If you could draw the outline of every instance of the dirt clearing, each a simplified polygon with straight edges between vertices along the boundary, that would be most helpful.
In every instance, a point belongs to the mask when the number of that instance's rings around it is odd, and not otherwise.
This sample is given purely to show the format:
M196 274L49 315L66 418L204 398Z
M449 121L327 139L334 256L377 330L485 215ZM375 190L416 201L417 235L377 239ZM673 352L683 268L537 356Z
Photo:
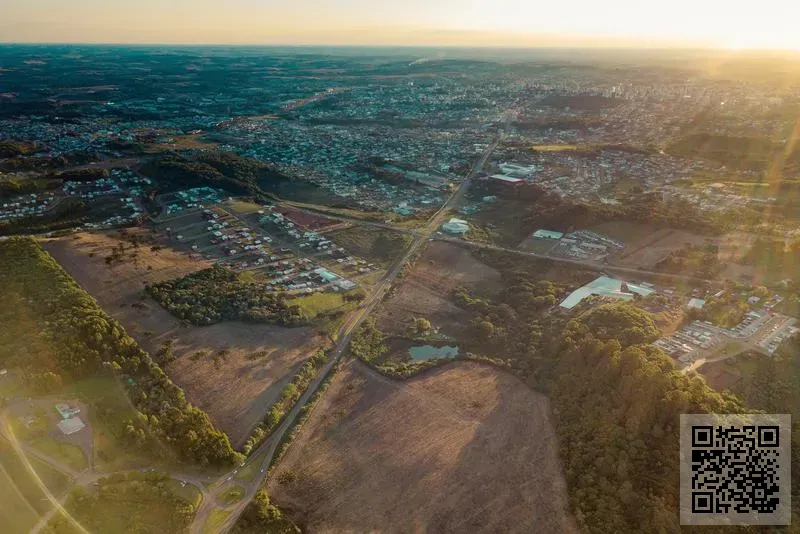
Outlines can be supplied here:
M149 245L140 245L135 260L131 252L125 252L121 261L106 266L105 257L122 241L116 233L82 234L44 241L43 246L98 302L110 315L117 319L145 350L153 354L166 342L173 341L172 353L178 358L167 367L168 375L185 390L188 401L207 412L216 426L228 433L234 446L241 445L254 425L258 423L272 404L278 399L281 390L304 360L326 342L312 327L290 329L277 326L226 322L206 327L188 326L171 315L143 293L144 285L180 277L209 266L210 262L194 259L165 245L163 249L152 251ZM129 234L147 234L145 230L130 230ZM134 250L126 241L126 250Z
M403 331L413 317L426 317L437 327L441 327L445 333L457 333L464 325L466 312L451 302L451 295L457 287L466 287L478 294L494 293L500 289L501 285L500 273L474 258L468 250L453 244L438 241L431 242L429 247L402 281L390 299L381 308L378 318L379 327L386 333L397 333Z
M311 532L576 532L572 518L568 515L566 489L557 453L557 441L549 420L549 404L545 397L534 392L511 375L482 364L466 363L448 366L406 382L388 380L356 361L345 366L283 460L279 463L268 489L275 502L291 510L291 516Z

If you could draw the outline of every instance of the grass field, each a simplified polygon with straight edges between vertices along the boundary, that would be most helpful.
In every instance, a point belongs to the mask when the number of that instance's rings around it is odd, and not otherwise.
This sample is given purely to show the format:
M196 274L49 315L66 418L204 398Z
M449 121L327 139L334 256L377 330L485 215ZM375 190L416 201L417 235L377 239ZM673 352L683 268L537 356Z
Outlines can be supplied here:
M557 152L574 151L587 149L590 147L578 145L560 144L552 144L550 145L535 145L531 146L531 151L544 152Z
M268 490L273 502L287 511L290 518L309 532L576 532L576 528L567 510L566 487L558 457L558 445L550 420L548 400L509 374L484 365L465 363L444 367L403 383L385 378L354 360L335 376L327 392L270 478Z
M60 442L49 436L46 436L32 441L31 440L30 445L44 454L63 463L68 466L77 471L84 470L87 466L87 462L85 457L80 448L72 444Z
M461 333L467 322L467 315L464 310L455 305L452 299L454 292L460 285L478 293L492 293L500 289L500 273L474 258L468 249L449 243L441 242L432 242L400 284L398 288L379 308L377 315L379 328L389 334L397 334L405 332L413 317L424 317L430 320L434 327L441 328L444 334L456 336Z
M234 476L235 480L245 483L252 482L256 477L260 475L260 467L266 457L267 451L264 451L249 459L249 463L243 468L239 469L238 473Z
M188 527L195 514L195 509L187 506L191 503L174 493L165 474L132 472L132 473L113 475L99 481L98 486L73 492L64 507L85 529L93 534L116 534L124 532L134 532L142 534L179 533L188 532ZM55 516L47 526L55 532L63 532L66 521L63 516Z
M220 532L220 528L231 513L231 511L221 510L214 510L210 515L202 530L203 534L216 534Z
M314 294L293 299L289 304L295 304L300 306L306 316L313 319L321 315L339 310L343 311L347 311L353 308L355 304L351 303L345 302L342 293L314 293Z
M245 489L239 486L235 486L226 491L221 497L224 504L229 505L235 504L240 501L243 497L245 493Z
M734 357L719 361L705 363L699 370L700 373L711 387L719 391L732 388L741 381L749 382L749 378L755 371L757 367L757 359L765 356L755 355L747 353Z
M102 407L102 410L94 409L84 415L90 422L93 434L94 466L96 470L108 472L151 464L159 458L147 458L132 451L120 433L125 420L135 418L136 412L122 386L116 379L109 377L94 377L73 383L67 387L65 394L82 400L91 406ZM103 415L98 415L101 410Z
M234 199L223 202L223 206L230 209L239 214L244 215L255 213L264 208L256 203L244 201L238 199Z
M0 527L0 532L12 534L27 532L51 506L49 501L36 482L36 476L54 497L61 497L71 484L70 479L34 458L27 458L36 475L34 476L25 466L24 462L16 454L9 443L0 437Z
M7 532L14 533L22 533L28 531L38 520L40 516L38 512L34 509L19 490L2 465L0 465L0 523Z

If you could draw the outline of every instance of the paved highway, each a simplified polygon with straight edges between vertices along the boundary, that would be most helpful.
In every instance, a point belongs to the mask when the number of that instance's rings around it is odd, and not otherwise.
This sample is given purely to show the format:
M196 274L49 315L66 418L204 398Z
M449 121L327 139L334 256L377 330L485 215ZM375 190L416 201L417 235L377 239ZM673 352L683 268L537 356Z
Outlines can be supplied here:
M399 274L441 224L451 208L461 201L468 190L473 178L484 166L500 142L501 137L499 134L475 164L464 180L437 212L430 218L423 229L414 232L415 238L403 254L393 263L384 277L362 303L361 307L342 325L338 333L338 342L326 365L321 369L318 375L287 414L282 422L258 448L250 454L250 458L241 468L249 467L254 462L259 462L259 476L245 488L245 497L235 505L224 510L231 511L219 531L226 532L232 527L247 505L262 485L269 467L285 435L292 427L302 409L310 400L345 352L354 333L384 297ZM191 530L192 534L199 534L209 518L214 509L218 509L216 499L233 486L243 484L234 478L235 472L233 471L220 478L219 482L213 485L211 498L204 500L197 514Z

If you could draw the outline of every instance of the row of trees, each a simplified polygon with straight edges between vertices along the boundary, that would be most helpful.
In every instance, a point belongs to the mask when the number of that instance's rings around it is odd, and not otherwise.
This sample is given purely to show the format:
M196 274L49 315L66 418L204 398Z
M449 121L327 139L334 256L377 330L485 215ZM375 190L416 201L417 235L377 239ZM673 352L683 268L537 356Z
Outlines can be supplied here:
M231 465L241 457L232 449L228 436L214 428L206 414L188 403L182 390L171 381L157 364L126 333L120 324L105 313L33 239L15 238L0 243L0 287L7 293L23 295L32 315L36 318L53 352L27 361L28 372L56 372L65 382L92 376L104 372L112 372L123 380L132 403L144 417L141 426L152 437L165 444L182 459L202 464Z
M196 272L182 278L147 286L145 291L172 314L193 324L203 326L227 320L239 320L253 322L273 323L285 326L297 326L309 322L299 306L290 304L284 294L269 293L262 284L240 280L236 273L222 266L216 265L211 268Z
M283 389L280 397L270 409L262 423L256 426L253 432L244 445L243 452L248 455L271 431L275 429L285 415L298 400L317 376L322 368L328 361L328 355L325 350L320 349L302 365L292 379Z

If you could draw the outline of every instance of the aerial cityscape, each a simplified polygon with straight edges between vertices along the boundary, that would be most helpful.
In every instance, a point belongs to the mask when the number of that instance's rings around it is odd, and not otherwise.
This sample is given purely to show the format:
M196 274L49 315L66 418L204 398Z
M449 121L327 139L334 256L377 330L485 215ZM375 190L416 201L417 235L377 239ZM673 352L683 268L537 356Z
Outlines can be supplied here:
M800 335L800 56L790 51L735 51L718 48L357 46L331 37L332 46L247 45L147 44L148 33L112 44L89 20L85 45L56 33L52 44L31 43L22 24L0 48L0 359L0 533L21 533L572 532L683 532L684 414L788 414L797 416L790 433L792 498L772 496L763 484L747 501L762 515L779 503L799 525ZM792 527L752 526L741 532L793 532Z

